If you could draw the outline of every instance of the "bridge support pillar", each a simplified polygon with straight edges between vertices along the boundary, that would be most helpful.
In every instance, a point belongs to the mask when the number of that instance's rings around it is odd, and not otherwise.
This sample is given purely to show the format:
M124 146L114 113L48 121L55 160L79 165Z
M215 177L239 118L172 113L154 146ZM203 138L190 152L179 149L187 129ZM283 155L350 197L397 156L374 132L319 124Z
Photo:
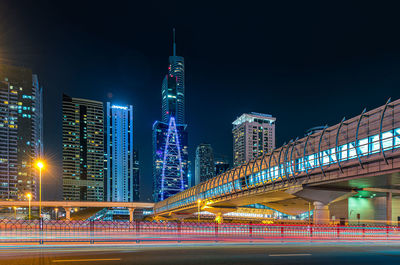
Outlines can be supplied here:
M386 197L386 219L387 225L392 225L392 194L391 192L387 192Z
M216 214L215 222L216 221L218 223L223 223L223 213L219 212Z
M134 221L134 212L135 208L128 208L129 212L129 221L132 222Z
M70 222L70 219L71 207L64 207L65 213L66 211L65 218L68 222L69 220Z
M313 203L314 207L314 211L313 220L314 224L329 224L330 220L329 206L328 205L321 202L316 201L314 202Z

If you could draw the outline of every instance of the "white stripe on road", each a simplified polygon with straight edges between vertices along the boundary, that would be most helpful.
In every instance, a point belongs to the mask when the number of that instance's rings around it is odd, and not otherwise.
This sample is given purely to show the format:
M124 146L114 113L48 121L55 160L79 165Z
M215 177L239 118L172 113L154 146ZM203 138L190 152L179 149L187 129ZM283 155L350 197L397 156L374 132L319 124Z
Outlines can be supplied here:
M62 262L86 262L103 261L119 261L122 259L118 258L106 258L104 259L78 259L62 260L52 260L53 263Z
M269 254L269 256L273 256L277 257L281 256L283 257L298 256L310 256L313 254Z

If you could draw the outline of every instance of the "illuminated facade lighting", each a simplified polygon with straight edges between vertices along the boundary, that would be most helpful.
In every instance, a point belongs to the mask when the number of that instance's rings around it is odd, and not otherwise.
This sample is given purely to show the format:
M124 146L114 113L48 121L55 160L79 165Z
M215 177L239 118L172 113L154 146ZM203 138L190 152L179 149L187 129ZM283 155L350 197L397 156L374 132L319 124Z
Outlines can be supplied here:
M112 105L107 101L106 116L106 121L105 144L106 148L105 157L105 173L106 179L105 183L106 201L128 202L139 201L139 168L133 141L134 131L133 108L131 105L127 106L120 106Z
M153 197L155 201L159 201L169 197L179 192L180 191L188 188L188 159L187 138L186 125L179 125L175 124L175 120L172 117L170 123L156 122L153 127Z
M130 106L131 107L123 106L113 105L112 104L111 109L115 109L128 110L128 108L132 107Z
M167 137L165 142L165 146L163 156L163 160L161 178L161 201L169 197L174 194L182 191L187 188L187 184L184 179L185 178L183 168L181 152L181 147L178 132L176 126L174 117L171 117L168 128Z
M182 190L188 188L188 162L187 139L187 133L185 121L185 99L184 58L176 55L175 32L174 29L173 44L173 55L169 57L169 63L168 72L163 80L161 92L162 96L162 121L157 121L153 126L153 197L155 201L159 201L169 197Z
M175 31L174 29L173 42L173 55L169 57L169 63L168 72L165 77L162 84L162 122L169 123L169 121L171 116L175 117L176 123L179 124L185 124L185 75L184 58L176 55Z

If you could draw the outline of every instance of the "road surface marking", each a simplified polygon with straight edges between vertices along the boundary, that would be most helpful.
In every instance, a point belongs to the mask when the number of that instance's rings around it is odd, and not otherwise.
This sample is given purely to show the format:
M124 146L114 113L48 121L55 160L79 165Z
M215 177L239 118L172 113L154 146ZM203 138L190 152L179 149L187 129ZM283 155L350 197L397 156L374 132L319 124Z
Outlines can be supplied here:
M78 259L62 260L52 260L53 263L62 262L84 262L101 261L118 261L122 259L118 258L106 258L104 259Z
M274 256L278 257L280 256L284 257L297 256L310 256L313 254L269 254L269 256Z

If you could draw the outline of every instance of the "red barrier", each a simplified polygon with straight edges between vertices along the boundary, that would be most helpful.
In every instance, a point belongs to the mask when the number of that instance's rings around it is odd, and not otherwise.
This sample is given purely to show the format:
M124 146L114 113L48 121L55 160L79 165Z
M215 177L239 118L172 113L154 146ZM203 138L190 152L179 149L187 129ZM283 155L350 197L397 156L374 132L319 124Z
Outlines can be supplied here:
M214 223L178 222L157 222L137 221L133 222L117 221L44 221L42 223L38 220L0 220L0 243L11 242L59 242L82 241L93 243L97 242L154 241L231 241L240 240L257 241L280 240L400 240L400 228L391 226L348 226L326 225L272 224L246 224L228 223L218 224Z

